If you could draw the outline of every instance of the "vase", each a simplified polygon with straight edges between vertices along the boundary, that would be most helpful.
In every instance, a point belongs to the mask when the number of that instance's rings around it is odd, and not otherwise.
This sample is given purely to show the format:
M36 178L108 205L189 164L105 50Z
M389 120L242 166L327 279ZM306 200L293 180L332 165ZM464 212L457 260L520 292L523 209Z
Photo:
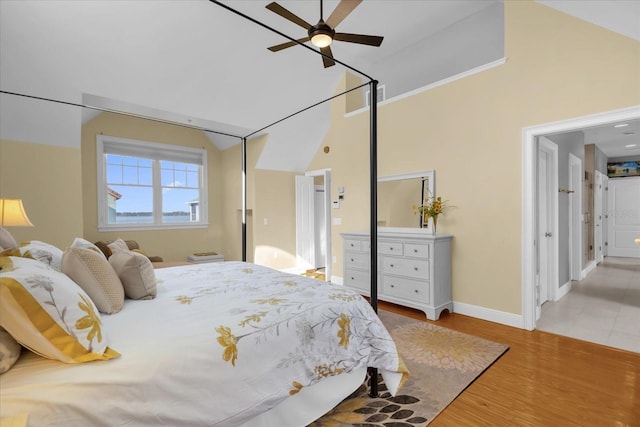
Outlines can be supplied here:
M433 221L432 234L435 235L436 235L437 223L437 219L438 219L437 215L433 216L432 215Z

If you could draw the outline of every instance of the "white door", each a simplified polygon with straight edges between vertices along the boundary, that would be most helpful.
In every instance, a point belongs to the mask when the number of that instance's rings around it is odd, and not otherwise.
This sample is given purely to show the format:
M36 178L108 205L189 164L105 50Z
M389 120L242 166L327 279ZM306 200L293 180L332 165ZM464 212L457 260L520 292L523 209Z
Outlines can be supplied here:
M537 195L537 219L538 253L537 299L536 308L536 320L540 318L541 305L554 297L558 282L556 241L557 205L558 192L557 185L557 145L545 137L540 137L538 146Z
M569 244L570 252L570 280L581 280L582 262L582 207L582 162L580 158L570 153L569 156L569 189L572 193L569 193L569 220L570 240Z
M595 171L594 196L594 257L596 264L602 262L603 258L603 220L604 214L603 209L604 183L603 174L599 171Z
M610 178L608 181L608 256L615 256L640 258L640 245L636 244L635 239L640 239L640 177L625 177L623 178Z
M326 238L326 223L325 218L326 214L325 199L325 192L324 185L319 186L315 186L315 204L314 208L315 212L315 217L314 221L315 225L314 241L315 249L315 259L314 268L321 268L325 267L326 259L326 249L327 245Z
M315 197L314 178L311 176L295 176L296 198L296 261L297 267L304 269L310 269L315 268Z

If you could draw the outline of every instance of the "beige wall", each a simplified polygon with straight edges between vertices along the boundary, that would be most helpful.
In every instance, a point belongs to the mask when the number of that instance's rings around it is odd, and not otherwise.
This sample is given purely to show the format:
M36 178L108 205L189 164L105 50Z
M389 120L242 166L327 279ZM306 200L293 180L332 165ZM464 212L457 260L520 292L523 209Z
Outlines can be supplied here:
M119 238L137 240L147 254L161 256L166 261L184 261L191 252L212 250L224 253L222 202L222 191L223 187L221 165L222 157L220 152L201 131L113 113L102 113L84 125L82 129L82 196L84 211L84 237L91 241L103 240L107 241ZM154 142L181 145L207 149L208 174L209 228L98 232L97 227L97 199L96 138L97 134Z
M81 179L81 154L79 149L14 141L0 140L0 197L22 199L26 212L34 227L13 227L7 228L19 243L28 240L41 240L62 248L71 244L74 238L83 234L83 213Z
M268 139L268 135L247 141L247 210L247 261L275 268L290 268L295 266L295 190L294 173L265 170L257 170L255 166ZM222 168L224 187L223 193L224 217L224 240L226 244L225 260L241 260L241 147L237 145L222 152ZM267 218L267 224L263 223Z
M438 221L438 232L454 234L452 253L452 281L454 301L517 314L521 314L521 250L522 128L640 104L640 43L533 2L525 1L508 1L505 5L505 43L507 62L501 66L401 100L380 106L378 130L378 170L380 176L432 169L436 170L436 192L456 207ZM309 169L332 168L332 194L337 194L337 186L345 186L345 198L339 210L332 210L333 217L342 217L342 225L333 227L333 253L338 259L334 274L341 275L342 268L340 231L368 230L368 113L345 118L345 101L338 99L332 102L332 126L323 144L331 147L330 153L318 152Z

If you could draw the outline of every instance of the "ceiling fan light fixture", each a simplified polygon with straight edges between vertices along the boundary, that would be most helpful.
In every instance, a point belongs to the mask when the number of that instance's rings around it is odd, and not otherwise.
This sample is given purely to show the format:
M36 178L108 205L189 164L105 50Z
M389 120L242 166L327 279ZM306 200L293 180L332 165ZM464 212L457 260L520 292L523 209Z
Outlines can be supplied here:
M335 31L321 20L319 23L313 26L308 30L308 34L313 45L319 48L323 48L329 46L332 42L335 35Z

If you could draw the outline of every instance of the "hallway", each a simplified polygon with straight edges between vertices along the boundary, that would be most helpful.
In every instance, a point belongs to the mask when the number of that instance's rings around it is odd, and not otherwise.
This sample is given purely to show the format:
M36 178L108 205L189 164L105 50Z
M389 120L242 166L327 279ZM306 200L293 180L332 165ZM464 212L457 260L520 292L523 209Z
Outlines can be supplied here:
M537 324L538 330L557 334L640 353L640 259L634 258L607 257L583 280L573 282L571 291L557 302L548 302L543 305L541 317Z

